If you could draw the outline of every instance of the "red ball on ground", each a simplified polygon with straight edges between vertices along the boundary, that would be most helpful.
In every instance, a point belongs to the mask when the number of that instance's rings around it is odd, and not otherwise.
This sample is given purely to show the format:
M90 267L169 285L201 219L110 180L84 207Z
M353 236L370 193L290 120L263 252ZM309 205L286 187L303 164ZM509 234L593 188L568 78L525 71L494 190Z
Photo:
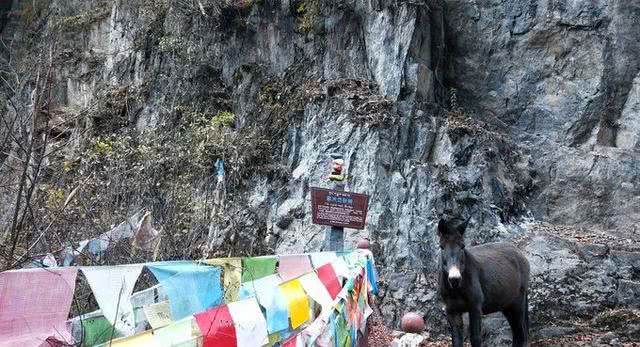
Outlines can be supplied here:
M413 333L418 334L423 332L426 328L424 320L422 316L414 312L409 312L404 315L401 320L401 330L408 333Z
M370 247L370 242L368 239L364 238L362 239L360 239L357 243L357 248L362 249L369 249Z

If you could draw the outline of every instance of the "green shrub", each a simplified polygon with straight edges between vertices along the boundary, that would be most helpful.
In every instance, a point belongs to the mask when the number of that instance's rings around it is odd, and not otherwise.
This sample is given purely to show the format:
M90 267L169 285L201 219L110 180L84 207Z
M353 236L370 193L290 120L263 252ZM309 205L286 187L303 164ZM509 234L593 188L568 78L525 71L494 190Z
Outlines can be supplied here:
M232 127L234 124L236 115L234 113L226 111L222 111L224 112L220 112L214 116L211 120L211 124L215 127Z
M305 33L309 33L313 30L317 20L320 14L320 5L319 0L306 0L296 5L296 12L298 16L298 29Z
M54 27L61 31L70 32L74 32L87 30L94 24L108 17L111 12L111 8L105 3L104 3L90 10L77 15L63 17L54 23Z

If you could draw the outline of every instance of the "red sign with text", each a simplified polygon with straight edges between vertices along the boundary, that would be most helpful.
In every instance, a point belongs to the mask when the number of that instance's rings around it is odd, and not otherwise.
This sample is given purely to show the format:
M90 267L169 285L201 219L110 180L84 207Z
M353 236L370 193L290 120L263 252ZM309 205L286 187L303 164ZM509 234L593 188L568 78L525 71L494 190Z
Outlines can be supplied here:
M324 225L356 229L364 229L368 209L369 195L311 187L312 211L312 220L314 224Z

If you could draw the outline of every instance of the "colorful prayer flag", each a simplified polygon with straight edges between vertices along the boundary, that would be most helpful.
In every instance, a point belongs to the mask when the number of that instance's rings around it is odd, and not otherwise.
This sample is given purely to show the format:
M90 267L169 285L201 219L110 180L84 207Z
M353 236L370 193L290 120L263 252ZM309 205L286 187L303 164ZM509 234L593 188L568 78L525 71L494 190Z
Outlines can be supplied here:
M320 280L315 272L311 272L299 278L299 282L300 281L306 293L316 302L321 306L323 311L329 311L333 304L333 299L327 289L324 285Z
M316 269L319 280L323 283L326 288L331 296L332 299L335 299L341 290L341 286L340 281L337 276L335 271L334 271L333 263L331 264L326 264Z
M302 346L327 347L331 346L331 342L329 324L329 314L325 314L327 315L322 315L314 320L313 322L298 335L298 341L302 342Z
M158 329L162 327L166 326L172 323L170 312L170 306L168 300L163 302L150 304L151 305L145 305L143 309L147 320L153 329Z
M223 267L224 294L225 302L228 303L238 300L238 295L241 283L242 275L242 262L240 258L222 258L218 259L212 259L204 261L206 264Z
M38 346L48 337L53 336L62 341L73 342L67 321L75 287L77 268L37 268L24 270L0 272L0 344L7 347Z
M279 288L288 303L291 325L294 330L310 319L310 309L308 299L299 280L298 279L281 284Z
M293 279L302 275L309 272L313 271L308 255L284 255L279 257L278 272L284 282Z
M154 337L152 330L145 332L141 334L130 337L109 341L99 346L100 347L165 347L158 344Z
M247 298L256 296L261 306L265 308L267 320L267 331L272 334L289 328L289 313L287 303L278 287L281 282L281 280L277 274L268 276L264 277L255 281L247 282L242 284L241 293L240 298Z
M314 268L317 268L328 263L330 263L335 260L337 256L335 252L316 252L318 253L313 253L309 254L310 257Z
M294 335L283 343L282 347L296 347L297 345L297 337L298 336Z
M374 263L372 257L369 257L367 261L366 266L367 278L373 294L377 294L379 290L378 288L377 281L377 276Z
M130 336L135 334L135 319L132 305L130 299L136 282L144 265L138 264L136 265L108 266L100 267L83 267L81 269L91 288L95 298L102 311L105 318L114 325L117 330L125 336Z
M249 299L243 300L228 304L228 309L234 323L238 347L247 347L262 346L268 343L267 324L258 303L254 297Z
M280 341L280 334L278 333L274 333L269 335L269 341L267 345L267 347L272 347L279 343Z
M221 270L217 267L210 266L189 262L167 262L148 265L149 270L153 273L167 293L171 310L172 320L179 320L222 303L223 295L220 283Z
M166 326L160 329L154 330L154 335L157 345L165 347L171 347L183 344L190 343L201 334L197 326L197 324L193 316L191 316L182 320Z
M99 317L88 318L82 320L82 328L83 332L82 336L82 346L95 346L106 342L111 339L118 338L122 336L105 317L101 316Z
M242 283L256 280L266 276L274 274L276 271L277 257L271 256L266 257L242 258L242 266L243 270L242 275Z
M226 304L224 304L194 315L201 333L203 336L203 347L237 347L235 327L230 313Z
M346 346L350 346L351 343L350 338L350 333L347 322L345 318L343 313L336 315L334 323L335 323L335 346L339 346L343 347Z
M338 276L344 279L351 277L351 273L349 269L347 264L342 257L338 257L331 263L337 276Z

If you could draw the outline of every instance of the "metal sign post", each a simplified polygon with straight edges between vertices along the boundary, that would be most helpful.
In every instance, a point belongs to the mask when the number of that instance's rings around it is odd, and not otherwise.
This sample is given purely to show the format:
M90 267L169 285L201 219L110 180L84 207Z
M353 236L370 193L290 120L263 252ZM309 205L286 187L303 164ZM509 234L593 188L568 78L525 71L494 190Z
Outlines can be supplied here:
M325 246L323 250L328 251L344 251L344 227L331 226L328 230L325 231ZM335 185L335 189L340 191L344 191L344 184Z
M333 225L326 231L325 230L324 243L321 250L328 251L340 251L344 250L344 227ZM344 191L344 182L346 177L343 169L344 161L342 154L337 154L335 153L330 155L333 160L333 164L329 178L333 183L333 189L337 191Z

